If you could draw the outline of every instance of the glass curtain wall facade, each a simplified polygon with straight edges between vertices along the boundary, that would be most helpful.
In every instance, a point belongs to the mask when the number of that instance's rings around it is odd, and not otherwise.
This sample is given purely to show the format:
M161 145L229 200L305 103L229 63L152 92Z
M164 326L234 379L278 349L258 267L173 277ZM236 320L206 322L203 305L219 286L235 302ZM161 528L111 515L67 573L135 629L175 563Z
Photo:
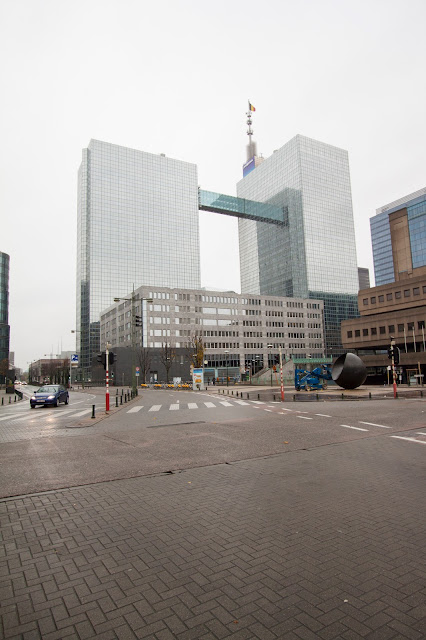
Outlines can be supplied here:
M89 376L93 354L99 352L106 345L100 345L99 318L101 310L110 305L115 297L126 297L131 289L144 285L169 286L191 288L200 288L198 196L197 165L96 140L92 140L84 151L78 177L77 282L77 339L80 346L80 365L84 379Z
M358 315L357 303L358 277L348 155L345 150L298 135L268 158L237 184L237 196L283 206L286 213L283 227L269 228L265 223L239 220L240 267L242 292L324 299L326 347L328 353L337 354L342 351L340 328L341 320Z
M395 282L394 259L391 235L390 214L406 210L408 223L408 230L412 264L413 269L426 266L426 189L424 188L377 209L376 214L370 220L375 278L375 285L379 286Z
M0 362L5 359L9 359L9 351L10 329L8 322L9 298L9 268L10 258L8 254L0 252ZM0 381L4 382L1 375L0 376Z

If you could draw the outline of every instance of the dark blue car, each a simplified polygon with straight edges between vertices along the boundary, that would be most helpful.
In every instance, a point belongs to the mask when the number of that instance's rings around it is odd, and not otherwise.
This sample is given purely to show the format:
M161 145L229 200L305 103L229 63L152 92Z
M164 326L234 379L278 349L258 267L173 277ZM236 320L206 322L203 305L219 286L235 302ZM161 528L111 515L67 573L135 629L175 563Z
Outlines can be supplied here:
M37 390L30 398L30 404L31 408L35 408L37 406L53 406L57 407L60 402L63 402L67 405L69 401L69 394L67 389L61 385L44 385Z

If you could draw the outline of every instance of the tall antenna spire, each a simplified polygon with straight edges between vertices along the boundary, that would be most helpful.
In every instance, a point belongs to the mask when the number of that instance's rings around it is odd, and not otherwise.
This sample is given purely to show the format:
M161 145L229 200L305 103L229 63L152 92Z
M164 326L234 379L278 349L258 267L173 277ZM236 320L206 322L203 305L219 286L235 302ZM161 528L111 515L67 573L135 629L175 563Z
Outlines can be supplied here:
M254 106L248 101L247 123L248 127L247 132L248 137L249 135L249 143L247 146L247 160L249 160L257 154L256 143L252 139L253 134L252 123L252 113L256 110Z

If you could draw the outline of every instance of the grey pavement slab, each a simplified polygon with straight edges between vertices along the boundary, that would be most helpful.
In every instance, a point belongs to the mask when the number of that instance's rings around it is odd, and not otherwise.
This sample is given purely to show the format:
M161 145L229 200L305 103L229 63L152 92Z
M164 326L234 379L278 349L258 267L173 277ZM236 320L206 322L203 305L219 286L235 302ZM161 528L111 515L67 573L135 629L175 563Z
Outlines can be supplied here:
M426 636L424 447L384 438L360 439L228 464L217 464L175 473L105 482L0 501L2 539L0 559L1 639L103 638L201 639L232 638L339 640L422 639Z

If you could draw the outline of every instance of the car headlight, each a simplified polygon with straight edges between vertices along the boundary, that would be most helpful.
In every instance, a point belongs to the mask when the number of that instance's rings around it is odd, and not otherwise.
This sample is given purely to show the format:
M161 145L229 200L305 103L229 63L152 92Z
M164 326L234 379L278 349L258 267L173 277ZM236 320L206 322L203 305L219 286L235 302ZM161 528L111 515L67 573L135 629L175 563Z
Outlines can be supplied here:
M37 397L33 396L32 395L31 400L36 400L36 398Z
M53 399L56 397L54 395L50 395L49 397L48 395L48 399Z

